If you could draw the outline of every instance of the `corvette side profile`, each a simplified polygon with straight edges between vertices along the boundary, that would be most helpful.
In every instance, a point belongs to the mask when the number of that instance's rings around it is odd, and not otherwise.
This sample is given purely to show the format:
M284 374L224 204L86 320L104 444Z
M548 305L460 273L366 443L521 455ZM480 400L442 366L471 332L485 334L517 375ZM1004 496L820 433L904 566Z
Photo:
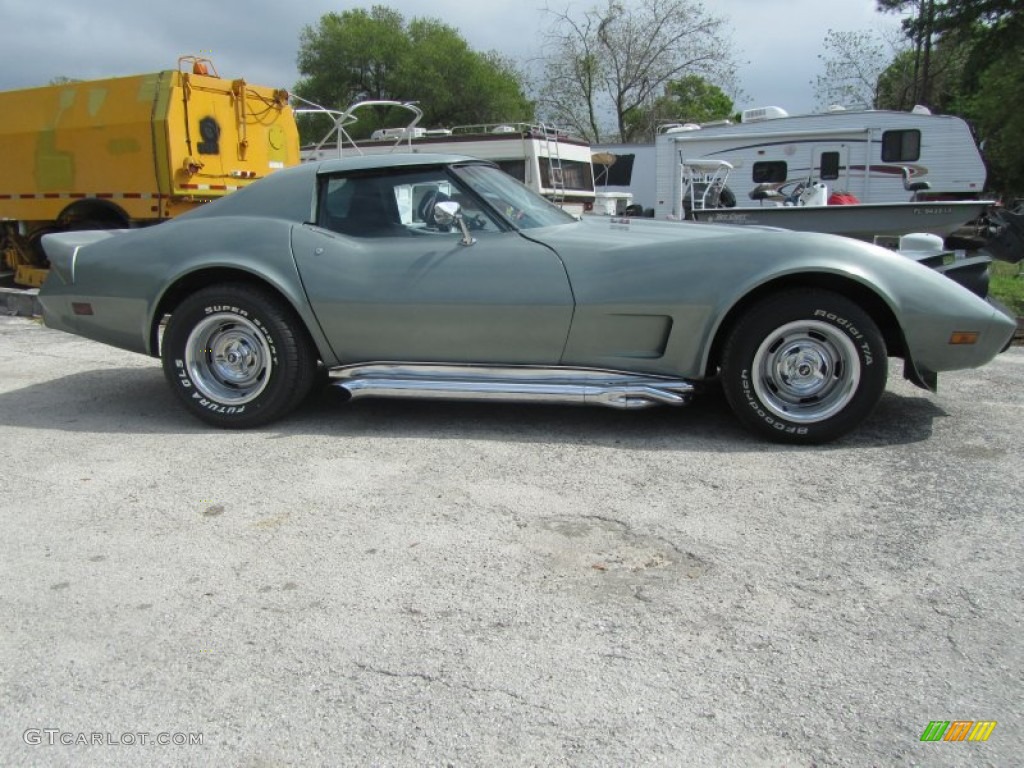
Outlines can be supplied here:
M804 444L827 442L855 428L872 410L886 386L889 357L903 358L906 378L934 391L939 372L983 365L1007 346L1017 324L1007 313L926 266L888 250L845 238L773 229L568 215L487 162L448 155L399 154L325 161L280 171L236 193L158 226L130 231L53 233L42 241L52 268L39 296L47 326L161 359L166 377L184 408L210 425L232 428L258 427L288 414L325 378L357 399L365 396L580 403L625 408L687 404L705 383L718 381L741 423L767 439Z

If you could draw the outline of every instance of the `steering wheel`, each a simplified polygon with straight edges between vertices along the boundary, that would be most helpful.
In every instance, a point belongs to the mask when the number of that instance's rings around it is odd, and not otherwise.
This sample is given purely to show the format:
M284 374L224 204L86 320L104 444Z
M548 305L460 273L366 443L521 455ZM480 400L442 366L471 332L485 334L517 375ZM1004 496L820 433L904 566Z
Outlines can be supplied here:
M523 220L527 215L525 211L511 204L506 204L504 211L506 217L513 222L517 223Z
M791 181L781 185L776 190L784 196L784 205L798 205L800 194L805 190L805 184L803 181ZM786 189L792 185L792 189Z
M433 213L435 205L439 202L439 191L435 189L425 194L417 209L417 213L420 219L429 227L433 227L437 225L433 218Z
M468 228L468 229L476 231L484 229L487 227L487 221L483 215L478 213L478 214L464 216L464 220Z

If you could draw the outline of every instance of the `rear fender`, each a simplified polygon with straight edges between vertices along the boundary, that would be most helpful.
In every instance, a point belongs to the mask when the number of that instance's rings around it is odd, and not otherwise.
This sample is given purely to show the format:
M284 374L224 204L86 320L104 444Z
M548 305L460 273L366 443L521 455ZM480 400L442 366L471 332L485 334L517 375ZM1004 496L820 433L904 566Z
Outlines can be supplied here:
M105 240L128 231L121 229L114 230L87 230L46 234L41 239L42 246L52 270L56 270L62 281L69 285L74 283L74 271L75 259L80 248Z

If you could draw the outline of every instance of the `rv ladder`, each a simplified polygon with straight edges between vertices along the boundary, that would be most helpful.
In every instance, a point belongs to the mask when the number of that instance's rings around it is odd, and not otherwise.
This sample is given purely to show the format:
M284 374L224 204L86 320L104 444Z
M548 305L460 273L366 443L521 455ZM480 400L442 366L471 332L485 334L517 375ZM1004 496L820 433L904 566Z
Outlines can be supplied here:
M547 150L550 186L553 190L552 201L560 206L565 201L565 189L564 174L560 154L557 128L542 122L541 126Z

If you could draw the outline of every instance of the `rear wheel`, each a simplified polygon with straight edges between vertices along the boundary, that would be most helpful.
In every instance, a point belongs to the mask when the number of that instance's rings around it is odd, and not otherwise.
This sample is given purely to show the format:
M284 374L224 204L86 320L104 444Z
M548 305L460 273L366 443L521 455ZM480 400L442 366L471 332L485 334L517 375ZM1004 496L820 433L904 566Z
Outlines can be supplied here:
M162 356L164 373L177 397L193 415L212 425L229 428L244 428L262 425L281 417L295 408L311 390L316 371L316 354L304 327L292 309L267 290L254 286L239 284L225 284L204 289L185 299L172 314L163 337Z
M726 397L742 423L754 431L779 442L814 444L830 441L852 430L871 412L884 390L888 369L885 344L875 323L858 305L840 295L820 290L794 290L773 297L753 306L732 331L724 349L721 376Z

